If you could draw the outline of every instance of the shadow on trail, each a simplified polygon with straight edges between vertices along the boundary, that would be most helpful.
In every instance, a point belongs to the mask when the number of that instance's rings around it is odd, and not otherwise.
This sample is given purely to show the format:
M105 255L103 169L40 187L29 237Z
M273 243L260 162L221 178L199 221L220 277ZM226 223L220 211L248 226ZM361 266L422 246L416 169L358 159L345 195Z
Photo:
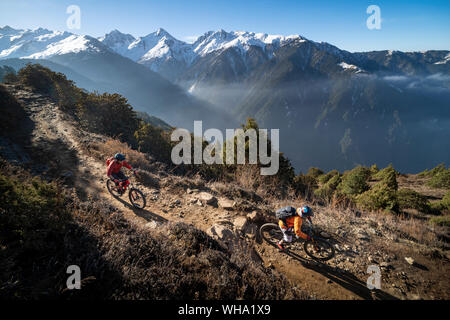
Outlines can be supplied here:
M131 210L138 216L150 222L152 221L156 221L161 223L168 222L168 220L164 218L157 214L150 211L145 208L141 209L139 209L135 207L126 201L121 198L112 196L126 207Z
M285 254L298 261L302 264L303 267L317 272L321 274L337 284L354 293L364 299L371 300L375 299L384 300L397 300L399 299L385 292L380 290L372 291L367 288L367 285L352 274L343 271L329 266L318 261L310 260L303 257L294 252L290 251L286 251Z

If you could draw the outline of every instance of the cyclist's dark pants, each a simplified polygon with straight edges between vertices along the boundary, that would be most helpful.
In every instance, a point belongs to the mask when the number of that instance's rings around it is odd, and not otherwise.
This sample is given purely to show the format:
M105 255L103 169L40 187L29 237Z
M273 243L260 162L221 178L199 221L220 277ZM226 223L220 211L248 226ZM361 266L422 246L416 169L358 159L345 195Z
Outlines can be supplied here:
M116 173L112 173L111 176L115 179L120 181L121 182L125 181L126 179L127 181L127 178L122 171L120 171Z

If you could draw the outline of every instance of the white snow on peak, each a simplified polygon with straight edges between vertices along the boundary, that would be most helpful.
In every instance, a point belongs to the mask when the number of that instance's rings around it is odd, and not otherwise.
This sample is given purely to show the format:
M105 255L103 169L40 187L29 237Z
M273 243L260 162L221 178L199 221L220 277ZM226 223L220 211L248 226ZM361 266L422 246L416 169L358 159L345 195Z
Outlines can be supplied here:
M136 39L131 35L122 33L118 30L114 30L102 37L99 37L98 40L110 48L117 53L126 56L127 52L128 52L128 48L132 42L133 43Z
M86 51L97 52L101 50L92 44L92 38L88 36L70 35L70 36L60 41L48 45L46 50L24 57L24 58L43 59L51 57L57 55L61 55L71 53L78 53L82 51Z
M438 65L441 64L445 64L450 61L450 53L446 55L443 60L433 63Z
M95 45L89 42L94 39L88 36L80 36L64 31L53 31L42 28L19 30L6 26L0 29L0 59L11 58L44 58L60 54L64 54L72 52L78 52L89 49L94 50Z
M233 47L237 48L242 55L252 46L258 46L264 49L270 44L272 51L284 44L295 39L304 39L297 35L286 36L240 31L227 32L223 30L214 31L210 31L199 37L193 43L189 43L176 39L165 30L161 28L156 31L145 36L133 40L130 35L126 36L116 30L98 39L107 45L116 52L137 62L147 64L151 64L153 70L157 70L157 64L170 59L174 59L189 65L199 56L204 56L212 52Z
M342 69L347 70L354 71L356 73L360 73L364 72L364 70L352 64L348 64L344 62L342 62L338 64Z
M189 43L176 39L165 30L161 28L143 37L136 38L131 35L115 30L96 39L86 36L76 35L68 32L52 31L43 28L20 30L6 26L0 29L0 59L9 58L43 58L61 54L86 50L99 50L97 40L113 51L134 61L150 65L154 68L158 68L157 64L172 59L189 65L198 57L203 56L215 51L231 48L236 48L243 55L252 46L260 47L270 55L275 50L287 42L295 40L306 41L298 35L286 36L240 31L227 32L223 30L210 31L201 36L193 43Z
M203 56L214 51L225 49L232 47L236 47L242 52L246 52L252 46L257 46L263 48L267 45L271 45L275 47L279 47L285 43L297 39L303 39L298 35L285 36L277 35L270 35L263 33L258 33L243 31L237 31L227 32L223 30L221 30L214 32L210 31L199 37L193 45L194 47L194 52L202 56Z

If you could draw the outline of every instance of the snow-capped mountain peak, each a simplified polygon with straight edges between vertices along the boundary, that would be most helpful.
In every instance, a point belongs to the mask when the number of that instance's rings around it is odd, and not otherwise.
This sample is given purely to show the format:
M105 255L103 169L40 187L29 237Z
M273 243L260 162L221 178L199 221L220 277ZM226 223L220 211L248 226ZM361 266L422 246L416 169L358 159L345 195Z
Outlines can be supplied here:
M98 40L110 48L117 53L122 55L126 55L128 51L128 46L136 40L133 36L129 34L125 34L115 29L110 32L104 36L103 37L99 37Z
M90 52L99 52L103 49L108 51L107 47L105 47L96 39L92 37L83 35L76 35L72 34L60 41L49 44L44 51L38 52L25 57L23 58L44 59L57 55L60 55L72 53L78 53L83 51Z
M214 51L234 47L243 52L247 51L252 46L257 46L264 49L267 45L272 45L275 49L286 43L296 39L304 39L298 35L285 36L277 35L270 35L263 33L258 33L243 31L237 31L227 32L222 29L216 32L210 31L199 37L193 45L194 47L194 52L202 56L210 53Z

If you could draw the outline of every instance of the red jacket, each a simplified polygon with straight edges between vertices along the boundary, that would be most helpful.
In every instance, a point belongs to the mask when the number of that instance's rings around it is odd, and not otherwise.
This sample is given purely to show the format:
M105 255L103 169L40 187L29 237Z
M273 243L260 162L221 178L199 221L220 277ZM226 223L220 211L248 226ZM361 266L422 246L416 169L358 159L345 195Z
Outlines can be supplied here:
M120 162L114 159L115 160L110 161L108 166L107 167L107 176L110 177L112 173L117 173L121 170L122 166L123 166L131 170L132 168L126 161L122 161Z

